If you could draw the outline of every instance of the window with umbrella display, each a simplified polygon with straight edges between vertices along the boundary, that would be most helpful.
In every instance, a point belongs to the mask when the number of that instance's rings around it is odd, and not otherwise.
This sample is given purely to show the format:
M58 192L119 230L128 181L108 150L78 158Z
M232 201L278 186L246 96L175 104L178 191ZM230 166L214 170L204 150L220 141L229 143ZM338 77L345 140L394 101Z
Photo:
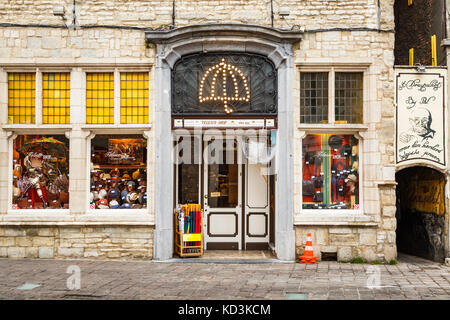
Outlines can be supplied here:
M142 209L147 207L147 140L139 135L128 135L125 137L122 135L97 135L91 141L90 209Z
M303 178L302 185L303 209L359 209L359 146L358 139L352 135L312 134L306 136L303 141L302 154Z
M69 209L69 140L63 135L18 135L13 142L13 186L12 209Z

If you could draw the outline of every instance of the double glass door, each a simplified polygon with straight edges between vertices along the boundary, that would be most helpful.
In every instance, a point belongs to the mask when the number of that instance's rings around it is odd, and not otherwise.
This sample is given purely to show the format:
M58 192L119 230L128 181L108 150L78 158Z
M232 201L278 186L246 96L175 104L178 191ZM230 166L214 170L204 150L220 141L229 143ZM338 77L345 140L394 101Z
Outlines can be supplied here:
M261 244L269 244L269 184L264 165L250 162L243 153L243 143L246 143L246 138L242 136L225 137L221 135L204 135L196 137L182 137L178 139L176 154L188 163L177 163L176 168L176 201L181 204L188 203L201 203L203 208L204 236L205 249L228 249L241 250L257 248Z

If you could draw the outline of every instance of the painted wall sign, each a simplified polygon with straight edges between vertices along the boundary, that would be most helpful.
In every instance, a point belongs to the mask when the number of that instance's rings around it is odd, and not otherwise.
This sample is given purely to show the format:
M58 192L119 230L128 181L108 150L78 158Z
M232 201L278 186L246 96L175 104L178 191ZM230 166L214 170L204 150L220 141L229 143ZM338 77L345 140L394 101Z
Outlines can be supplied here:
M446 166L446 161L445 90L446 86L445 81L445 74L446 70L432 69L424 73L402 69L397 69L396 75L396 163L418 163L431 162L436 165L441 166Z

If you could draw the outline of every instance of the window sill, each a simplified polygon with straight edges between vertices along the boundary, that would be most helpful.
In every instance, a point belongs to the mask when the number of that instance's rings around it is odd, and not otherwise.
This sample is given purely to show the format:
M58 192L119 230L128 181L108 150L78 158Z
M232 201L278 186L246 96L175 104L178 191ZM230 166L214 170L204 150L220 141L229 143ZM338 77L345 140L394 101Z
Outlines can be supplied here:
M335 225L377 227L378 225L374 217L364 215L361 210L341 210L312 209L308 210L304 210L295 216L294 221L294 225L310 225L335 226Z
M89 124L81 125L81 128L84 129L88 129L107 128L140 128L147 129L152 127L152 124L150 123L146 124Z
M123 209L118 212L108 212L111 210L97 210L100 212L90 212L83 214L69 214L69 210L53 210L50 212L46 210L33 210L31 213L30 210L22 210L11 210L5 215L0 215L0 225L38 225L40 226L51 225L63 226L78 225L154 225L154 215L148 213L146 209L134 209L127 210Z
M298 130L317 132L330 131L328 130L339 131L345 133L350 132L348 133L352 133L358 131L367 131L369 128L369 126L365 124L333 124L327 123L329 124L298 124L297 127Z
M69 130L74 126L71 124L6 124L1 126L1 128L6 131L13 131L21 132L21 133L28 130L38 130L42 131L46 133L50 133L56 131L65 131Z

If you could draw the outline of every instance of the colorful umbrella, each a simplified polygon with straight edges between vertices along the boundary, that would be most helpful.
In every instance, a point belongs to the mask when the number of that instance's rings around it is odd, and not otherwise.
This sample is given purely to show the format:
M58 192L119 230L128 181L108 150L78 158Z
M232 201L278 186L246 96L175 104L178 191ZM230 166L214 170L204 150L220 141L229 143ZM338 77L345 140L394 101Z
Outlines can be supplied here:
M22 146L20 150L23 154L27 154L33 152L41 153L45 155L49 155L53 157L64 157L68 151L68 149L64 143L51 137L40 137L42 138L37 138L30 141L26 143Z

